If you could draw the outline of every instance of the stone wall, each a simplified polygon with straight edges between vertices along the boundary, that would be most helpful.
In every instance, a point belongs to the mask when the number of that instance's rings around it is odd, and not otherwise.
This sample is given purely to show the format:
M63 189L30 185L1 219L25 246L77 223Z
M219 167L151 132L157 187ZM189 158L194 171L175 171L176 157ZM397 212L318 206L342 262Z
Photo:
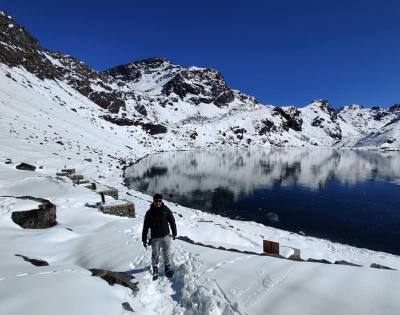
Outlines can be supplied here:
M129 201L125 201L122 203L111 205L101 204L100 209L103 213L120 216L129 217L135 217L135 204Z
M109 188L111 189L107 189L99 191L98 192L99 194L103 193L102 194L113 197L114 199L118 200L118 190L113 188Z

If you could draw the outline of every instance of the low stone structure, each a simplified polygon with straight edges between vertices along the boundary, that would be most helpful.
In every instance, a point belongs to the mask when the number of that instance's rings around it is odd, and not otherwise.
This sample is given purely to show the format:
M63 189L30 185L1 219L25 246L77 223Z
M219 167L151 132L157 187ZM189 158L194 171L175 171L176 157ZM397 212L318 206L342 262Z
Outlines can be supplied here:
M15 197L19 199L32 200L41 203L37 209L28 210L22 211L13 211L11 217L13 222L26 229L42 229L51 227L57 224L56 217L56 206L49 201L45 199L32 197L28 196L22 197Z
M81 183L79 185L86 188L90 189L94 191L96 190L96 184L92 182L91 184L88 180L86 183L79 182Z
M62 169L61 172L64 172L70 174L68 175L72 175L75 174L76 170L75 169L71 169L65 168L66 169Z
M69 176L69 173L65 172L58 172L57 171L56 176L59 176L64 177Z
M96 191L100 194L101 194L113 197L114 199L118 200L118 190L114 188L110 187L107 187L107 188Z
M73 174L75 175L70 175L70 179L75 182L78 181L83 180L84 176L83 178L83 175L79 175Z
M100 209L103 213L120 216L129 217L135 217L135 207L134 203L127 200L121 200L121 202L113 204L101 204Z
M296 261L303 261L302 257L301 259L300 249L296 248L290 247L294 251L292 255L288 257L288 259Z

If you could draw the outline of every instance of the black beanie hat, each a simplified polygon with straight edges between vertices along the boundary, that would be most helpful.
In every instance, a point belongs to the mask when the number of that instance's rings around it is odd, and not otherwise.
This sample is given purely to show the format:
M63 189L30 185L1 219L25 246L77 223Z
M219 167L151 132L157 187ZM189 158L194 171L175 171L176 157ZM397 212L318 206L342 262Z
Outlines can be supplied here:
M153 200L159 200L163 199L161 194L158 193L153 196Z

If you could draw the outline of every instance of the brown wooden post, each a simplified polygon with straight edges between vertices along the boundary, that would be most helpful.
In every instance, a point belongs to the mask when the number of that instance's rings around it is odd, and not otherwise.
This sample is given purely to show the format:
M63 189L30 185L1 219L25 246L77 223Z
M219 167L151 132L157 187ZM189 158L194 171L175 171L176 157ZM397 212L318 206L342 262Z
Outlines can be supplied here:
M279 255L279 243L267 240L263 240L263 251L264 253L273 254Z

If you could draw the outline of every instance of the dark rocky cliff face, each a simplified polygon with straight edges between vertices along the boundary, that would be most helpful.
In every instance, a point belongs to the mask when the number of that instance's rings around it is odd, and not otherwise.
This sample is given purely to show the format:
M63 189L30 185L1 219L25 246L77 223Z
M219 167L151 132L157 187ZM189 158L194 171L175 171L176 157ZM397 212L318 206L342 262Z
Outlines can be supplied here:
M186 114L194 117L184 117L185 113L179 113L179 106L184 102L195 107L201 103L228 109L228 114L223 110L215 111L221 118L234 112L259 109L257 100L230 88L221 73L214 69L193 67L187 68L173 64L163 57L155 57L141 60L99 72L74 57L45 49L40 44L32 35L5 13L0 13L0 62L11 67L22 67L43 80L56 80L64 82L96 104L107 111L98 117L115 124L134 128L140 126L150 135L155 135L172 132L177 133L179 128L170 123L169 119L176 110L184 123L191 122L201 124L207 120L199 114ZM263 136L268 134L282 136L287 132L299 132L299 139L306 141L312 137L313 128L318 128L335 140L340 140L343 134L339 124L346 120L362 131L366 122L356 115L363 115L369 119L387 125L397 122L400 116L400 105L397 104L388 109L377 107L367 110L367 114L359 113L361 106L355 105L344 108L345 116L331 106L327 100L322 99L313 102L310 112L313 117L311 120L302 114L304 110L293 107L271 107L271 114L261 118L254 119L255 133ZM248 140L245 133L234 133L233 138ZM190 139L196 139L199 133L189 132ZM196 113L196 108L191 108L192 113Z
M42 79L46 78L51 79L57 78L59 75L57 71L49 60L45 60L42 54L42 49L38 41L22 27L15 22L8 14L0 11L0 62L5 64L11 67L22 66Z
M235 96L233 92L226 83L221 73L213 69L208 68L204 69L200 68L190 68L182 71L166 84L164 88L164 91L166 95L176 94L182 100L186 100L194 104L205 103L209 104L213 103L219 107L227 105L235 99Z
M279 115L281 116L283 121L282 126L282 127L286 132L290 129L292 129L296 131L301 131L302 129L303 120L301 116L301 112L296 108L292 106L291 106L284 109L279 107L274 108L274 115Z
M161 57L153 57L118 66L107 70L103 72L103 73L112 77L115 79L120 80L126 82L137 82L145 75L154 75L159 80L171 78L182 69L180 66L174 65L166 59Z
M125 103L122 95L114 92L108 84L111 80L105 74L100 74L82 62L73 57L64 55L44 49L34 37L5 13L1 11L0 16L0 62L12 67L23 67L41 79L62 80L66 82L79 92L90 99L95 103L103 108L108 109L112 112L118 112L119 108L124 107ZM101 93L95 92L91 87L92 81L106 90Z

